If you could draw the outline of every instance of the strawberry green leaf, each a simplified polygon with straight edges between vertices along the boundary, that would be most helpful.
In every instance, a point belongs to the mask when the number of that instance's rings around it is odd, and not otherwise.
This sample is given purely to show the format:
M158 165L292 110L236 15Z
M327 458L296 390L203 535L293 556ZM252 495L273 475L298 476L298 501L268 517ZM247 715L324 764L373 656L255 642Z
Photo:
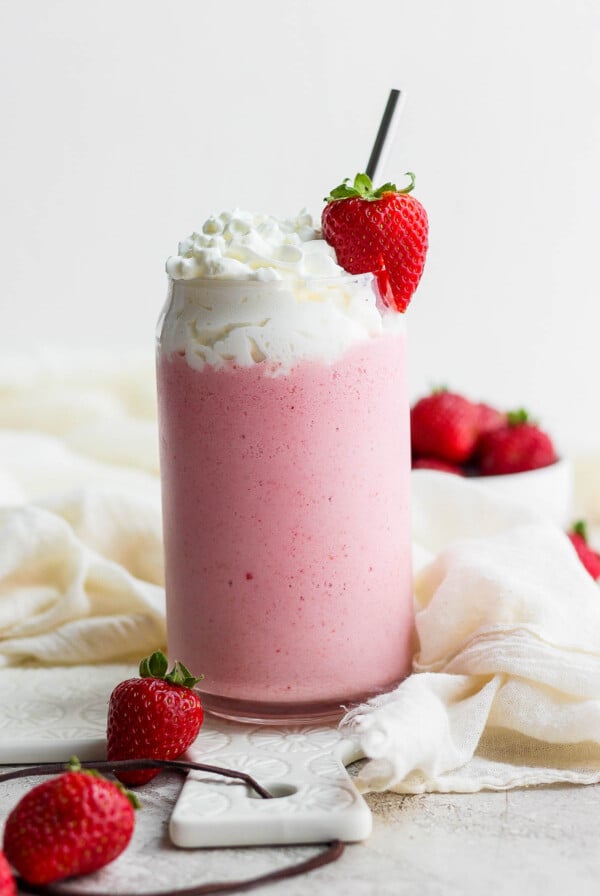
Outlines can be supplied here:
M108 780L100 772L95 769L83 769L77 756L73 755L66 766L66 771L79 772L103 780ZM126 789L120 781L110 781L128 800L134 809L139 809L141 805L136 795L130 791Z
M388 182L374 190L371 178L365 173L358 173L355 177L352 185L350 185L350 179L346 177L340 185L332 189L328 197L325 197L325 202L330 202L342 199L353 198L361 198L368 201L373 201L381 198L388 193L394 193L405 194L409 193L413 190L415 181L415 175L411 172L405 172L410 179L410 183L402 189L398 189L394 183Z
M66 770L75 772L81 770L81 765L80 761L76 755L70 757L69 761L66 766Z
M181 661L175 664L178 668L179 673L182 678L181 686L192 688L200 681L204 678L203 674L197 677L192 674L189 670Z
M361 196L365 197L371 194L373 190L373 187L371 179L366 173L358 173L355 177L353 186L355 191Z
M389 182L378 188L375 192L379 198L386 193L395 192L399 192L395 184Z
M201 681L204 676L194 676L183 663L176 661L171 671L168 673L168 662L167 658L163 652L159 650L142 660L139 667L139 673L142 678L155 678L163 680L175 685L193 688L197 682Z
M530 422L529 414L524 408L520 408L513 411L508 412L507 417L507 421L510 426L515 426Z
M574 523L572 528L572 532L582 537L585 542L588 542L587 529L586 524L584 520L579 520Z
M409 171L405 172L405 176L409 177L410 181L409 185L402 189L397 191L402 194L407 194L411 192L414 188L415 182L415 174Z
M188 669L184 664L183 662L179 661L177 665L178 665L180 670L185 677L193 677L191 673Z
M329 197L324 200L327 201L331 201L337 199L350 198L358 195L354 188L347 185L347 178L346 181L332 190Z
M139 669L139 673L141 677L164 678L168 668L168 663L167 658L161 650L155 652L150 656L143 659L140 664Z
M119 781L113 781L114 785L120 790L130 803L134 810L137 810L141 808L141 804L136 794L124 787L124 785Z
M175 685L192 689L196 684L204 678L204 675L197 676L193 676L183 663L176 661L171 672L170 672L164 676L165 681Z

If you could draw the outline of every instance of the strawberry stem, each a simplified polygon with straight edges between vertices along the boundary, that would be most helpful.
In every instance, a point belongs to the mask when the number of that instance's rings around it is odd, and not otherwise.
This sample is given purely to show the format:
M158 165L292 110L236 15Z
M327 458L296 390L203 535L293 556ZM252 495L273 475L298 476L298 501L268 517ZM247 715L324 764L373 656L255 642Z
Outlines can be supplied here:
M89 767L89 763L86 767L83 767L78 757L74 755L70 759L68 763L65 767L67 771L87 774L96 778L107 780L104 775L101 774L96 767ZM126 789L120 781L112 782L123 794L128 800L134 809L139 809L141 805L136 795L132 792Z
M506 418L509 426L515 426L530 422L532 422L527 411L522 408L520 408L513 411L509 411Z
M141 660L139 667L139 673L141 677L149 677L163 679L168 670L168 661L166 656L163 651L159 650Z
M182 662L176 661L171 671L168 673L168 661L166 655L160 650L155 652L151 655L141 660L139 667L139 675L143 678L155 678L167 681L171 684L192 689L194 688L196 684L204 678L203 674L199 676L194 676Z
M580 536L587 543L588 539L587 526L584 520L577 520L573 525L572 529L572 533Z
M77 756L71 756L67 765L66 766L66 770L70 771L75 772L81 771L81 764Z
M416 176L413 172L407 171L409 172L405 172L405 176L410 177L410 182L407 186L402 189L395 191L401 194L406 194L410 193L414 189ZM382 190L385 188L379 188Z
M405 187L399 190L394 183L388 182L374 190L371 179L368 174L362 173L358 173L355 177L352 185L350 187L350 178L345 178L343 182L332 190L329 196L325 198L324 202L332 202L338 200L350 198L359 198L369 201L374 201L381 198L386 194L390 193L407 194L413 190L415 182L415 175L411 172L406 172L406 176L410 177L410 183Z

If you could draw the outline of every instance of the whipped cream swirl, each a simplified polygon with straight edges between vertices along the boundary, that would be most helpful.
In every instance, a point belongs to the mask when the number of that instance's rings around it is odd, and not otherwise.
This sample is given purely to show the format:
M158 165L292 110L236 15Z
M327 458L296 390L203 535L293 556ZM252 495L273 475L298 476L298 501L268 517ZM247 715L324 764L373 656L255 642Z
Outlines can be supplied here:
M189 280L205 277L266 280L280 280L292 274L302 277L319 277L338 276L346 273L337 264L334 249L321 239L308 212L304 209L295 219L279 220L271 216L254 214L239 210L210 217L204 224L200 233L195 232L178 244L178 254L169 258L166 264L167 273L174 280Z
M199 370L206 364L218 368L233 363L240 367L261 364L266 375L287 374L299 361L333 362L354 345L403 326L402 315L379 309L372 275L351 276L337 264L334 250L320 237L309 214L303 211L294 219L284 221L237 210L207 219L200 233L194 233L179 244L179 254L168 259L166 268L170 279L169 295L160 322L160 349L164 354L184 353L189 364Z

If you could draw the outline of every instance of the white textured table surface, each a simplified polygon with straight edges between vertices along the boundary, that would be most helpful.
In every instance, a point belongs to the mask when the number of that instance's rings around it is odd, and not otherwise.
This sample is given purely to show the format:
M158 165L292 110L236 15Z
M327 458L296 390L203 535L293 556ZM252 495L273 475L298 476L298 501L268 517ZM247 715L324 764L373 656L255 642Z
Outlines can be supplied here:
M374 815L373 835L365 842L348 846L340 861L304 876L252 891L277 896L352 896L409 894L413 896L559 896L576 891L579 896L597 893L600 876L600 785L593 787L554 787L497 793L403 796L392 794L369 795L366 799ZM167 836L171 813L183 784L183 778L169 773L138 790L142 803L132 844L113 864L77 883L91 890L140 893L186 886L212 881L255 876L315 855L315 847L270 847L223 849L177 849ZM102 741L107 699L112 684L130 671L128 666L104 670L105 680L98 680L100 670L80 675L74 669L66 676L56 670L17 679L17 669L0 672L0 761L9 764L23 757L14 755L15 741L21 751L38 749L41 742L46 759L54 759L76 744L95 754ZM8 782L0 786L0 824L31 783L31 779ZM40 761L32 751L27 761ZM217 755L206 758L217 763Z
M414 896L495 896L597 894L600 875L600 786L580 788L558 786L544 789L470 795L426 795L403 797L389 793L366 797L374 814L374 831L368 842L346 846L346 852L337 863L295 879L259 888L253 892L275 896L367 896L398 896L405 893ZM130 848L112 865L85 879L85 887L108 890L114 893L147 891L259 874L315 854L313 847L179 850L170 845L167 831L170 812L181 786L181 780L169 774L140 790L144 805ZM3 817L27 785L12 781L1 790L0 807Z

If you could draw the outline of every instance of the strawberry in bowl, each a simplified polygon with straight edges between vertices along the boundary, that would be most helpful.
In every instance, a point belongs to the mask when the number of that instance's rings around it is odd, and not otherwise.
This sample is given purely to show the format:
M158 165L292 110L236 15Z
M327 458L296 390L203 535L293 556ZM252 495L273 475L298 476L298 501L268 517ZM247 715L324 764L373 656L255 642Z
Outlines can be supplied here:
M520 410L508 413L503 424L482 434L477 443L475 453L476 468L479 475L485 476L514 474L544 468L557 462L558 458L552 440L536 423L532 422L526 410Z
M480 433L479 425L480 417L478 406L463 396L444 389L438 389L416 403L411 410L411 448L415 462L421 458L434 459L455 465L466 464L473 456Z
M476 478L487 490L538 509L562 526L569 518L571 502L571 467L567 460L559 458L551 437L521 409L513 412L503 412L489 404L474 401L460 394L443 389L438 389L415 403L411 409L411 442L413 470L430 469Z

